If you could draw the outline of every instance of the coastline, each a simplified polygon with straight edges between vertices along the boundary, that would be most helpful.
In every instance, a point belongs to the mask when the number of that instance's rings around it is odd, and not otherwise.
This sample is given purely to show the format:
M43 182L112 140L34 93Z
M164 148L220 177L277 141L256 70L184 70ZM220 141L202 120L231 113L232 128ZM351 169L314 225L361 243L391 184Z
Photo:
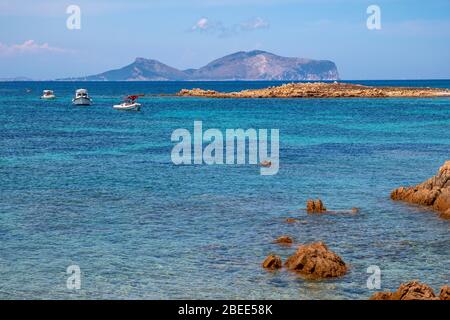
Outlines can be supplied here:
M228 92L222 92L197 88L191 89L181 89L175 96L190 97L227 98L354 98L398 98L402 97L409 98L418 98L443 97L450 96L450 89L410 87L378 87L347 83L337 82L332 83L316 82L309 82L307 83L291 83L259 89L249 89L240 91Z

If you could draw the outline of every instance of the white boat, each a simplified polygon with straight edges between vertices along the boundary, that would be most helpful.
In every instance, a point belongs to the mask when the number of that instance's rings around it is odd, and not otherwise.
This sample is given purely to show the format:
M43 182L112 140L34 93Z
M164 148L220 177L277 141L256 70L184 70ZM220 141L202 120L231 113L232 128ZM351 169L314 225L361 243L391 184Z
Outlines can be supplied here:
M91 105L92 101L88 94L88 91L85 89L77 89L75 95L75 97L72 101L74 105Z
M117 110L130 111L140 111L140 109L142 105L136 101L139 97L144 95L131 95L126 97L124 102L120 104L116 105L113 106L113 108Z
M51 90L43 90L43 95L42 93L41 99L54 99L57 97L53 94L55 93Z

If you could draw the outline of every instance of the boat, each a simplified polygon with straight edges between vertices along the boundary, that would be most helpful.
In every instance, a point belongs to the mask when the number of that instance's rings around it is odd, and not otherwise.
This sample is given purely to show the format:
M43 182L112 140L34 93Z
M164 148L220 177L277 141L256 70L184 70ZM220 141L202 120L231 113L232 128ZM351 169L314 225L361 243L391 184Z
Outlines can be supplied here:
M91 105L92 103L92 99L89 97L88 92L86 89L77 89L75 93L75 98L72 99L73 104L76 105Z
M112 107L117 110L132 111L140 111L140 109L142 105L136 101L141 96L145 96L142 94L138 94L140 95L131 95L127 96L121 104L115 105Z
M57 97L53 94L55 93L51 90L43 90L43 95L42 93L41 99L54 99Z

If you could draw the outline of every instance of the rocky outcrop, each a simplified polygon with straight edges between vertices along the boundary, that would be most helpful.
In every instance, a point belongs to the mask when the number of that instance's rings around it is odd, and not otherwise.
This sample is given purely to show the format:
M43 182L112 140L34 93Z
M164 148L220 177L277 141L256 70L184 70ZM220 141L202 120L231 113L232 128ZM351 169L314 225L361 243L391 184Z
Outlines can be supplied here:
M212 90L194 89L184 89L177 93L178 96L189 96L219 98L334 98L365 97L371 98L390 97L427 97L450 96L450 89L432 88L402 87L374 87L348 83L328 83L314 82L312 83L289 83L278 86L259 89L253 89L236 92L220 92Z
M450 161L446 161L444 165L438 171L437 175L418 185L410 187L401 187L391 192L391 199L398 200L421 205L428 206L441 213L441 216L445 218L450 218Z
M322 201L319 199L315 200L309 199L306 204L306 211L309 213L322 213L326 211L327 210L324 205Z
M285 265L288 269L302 274L316 278L326 278L342 276L347 272L347 267L344 261L336 254L328 249L326 245L322 242L308 244L299 246L295 254L290 257L286 260Z
M271 254L263 261L262 266L264 268L270 270L276 270L282 268L282 261L280 257L276 255Z
M285 245L290 245L293 243L293 239L290 236L284 235L279 237L275 240L274 239L274 243Z
M450 300L450 286L446 285L445 285L441 288L440 293L439 297L440 299L441 300Z
M436 297L432 288L425 284L421 283L417 281L411 281L404 284L401 284L397 291L393 292L379 292L374 294L369 300L436 300L440 299Z

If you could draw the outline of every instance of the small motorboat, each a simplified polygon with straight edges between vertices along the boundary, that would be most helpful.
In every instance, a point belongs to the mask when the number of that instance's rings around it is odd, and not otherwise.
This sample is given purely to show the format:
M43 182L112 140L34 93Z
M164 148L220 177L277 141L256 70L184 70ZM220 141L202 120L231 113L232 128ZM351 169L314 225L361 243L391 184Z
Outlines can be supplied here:
M54 99L57 97L53 94L55 93L51 90L43 90L43 95L42 93L41 99Z
M92 99L89 97L88 92L86 89L77 89L75 93L75 97L72 100L73 104L76 105L91 105L92 103Z
M132 111L140 111L140 109L142 105L136 101L141 96L145 96L142 94L138 94L140 95L130 95L125 98L123 103L116 105L113 106L113 108L117 110Z

